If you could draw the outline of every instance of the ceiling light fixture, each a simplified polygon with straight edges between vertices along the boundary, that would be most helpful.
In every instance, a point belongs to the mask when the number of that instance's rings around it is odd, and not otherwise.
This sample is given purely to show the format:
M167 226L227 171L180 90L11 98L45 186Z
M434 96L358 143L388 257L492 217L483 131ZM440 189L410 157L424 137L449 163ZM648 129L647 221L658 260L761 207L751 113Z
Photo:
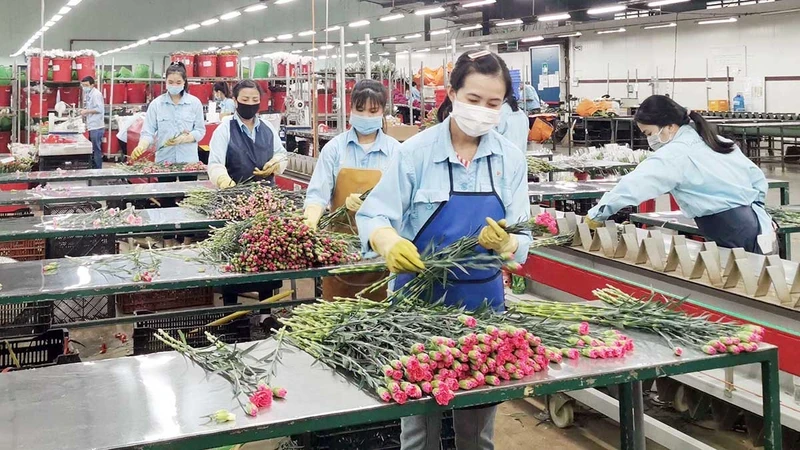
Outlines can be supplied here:
M471 3L466 3L462 5L465 8L478 7L492 4L496 3L496 0L478 0L480 1L469 2Z
M292 38L294 36L291 34L284 34L277 36L277 39L280 40L287 40Z
M617 28L619 29L610 30L598 31L597 34L600 35L604 34L621 33L625 32L627 30L624 28Z
M345 57L350 58L357 58L358 56L358 54L356 53L350 53L345 55L347 56Z
M56 22L57 22L63 18L63 16L59 14L55 14L51 19L51 21Z
M568 13L560 13L556 14L544 15L538 17L537 20L541 22L556 21L567 20L571 18L571 15Z
M427 49L422 49L415 52L415 53L420 54L418 53L423 53L430 52L430 48L425 48Z
M655 1L648 3L647 7L653 8L670 5L674 4L683 3L690 1L691 0L658 0L660 1Z
M532 42L545 40L543 36L532 36L534 37L530 37L521 39L521 42L527 43L528 42Z
M201 22L202 27L203 26L209 26L215 24L219 22L219 19L215 18L214 18Z
M383 53L379 53L378 56L388 56L391 54L388 52L381 52Z
M366 43L366 41L364 40L358 41L358 44L361 45L365 45ZM369 42L370 44L374 43L374 40L370 40Z
M385 38L380 40L380 42L392 42L397 40L397 38L395 37L388 37L390 38Z
M467 48L471 48L480 47L481 44L477 43L473 43L469 44L465 44L461 47Z
M184 30L189 31L197 29L201 27L201 26L202 25L194 23L196 24L191 24L185 27L184 26Z
M261 4L256 4L251 6L244 9L244 12L254 12L262 10L267 9L267 5Z
M610 5L601 7L592 8L587 11L587 14L592 15L599 15L611 13L621 12L627 9L627 5Z
M71 11L71 8L66 6L60 9L58 13L60 15L65 15Z
M221 46L220 50L226 50L231 49L231 46L230 45L226 45L222 47Z
M306 36L315 35L317 31L313 30L306 30L308 31L303 31L298 33L298 36Z
M268 37L261 40L264 42L273 42L277 39L274 37Z
M338 25L334 25L336 26L329 27L324 30L326 32L331 32L340 30L342 27Z
M149 41L146 39L142 39L136 42L137 45L143 45L147 43Z
M182 28L178 28L178 29L173 30L168 34L173 35L177 35L182 33L186 31Z
M479 24L473 24L475 25L466 26L459 29L462 31L467 31L481 29L483 25Z
M558 38L562 38L577 37L581 36L583 34L580 32L575 32L575 33L560 35L558 35Z
M416 34L407 35L402 38L406 39L414 39L422 37L422 35L418 33L414 33Z
M438 50L448 50L452 49L452 46L448 45L449 46L439 47Z
M324 45L319 48L322 50L327 50L332 49L335 47L332 45Z
M435 30L430 32L430 34L431 36L447 34L448 33L450 33L450 30L446 29L442 29L438 30Z
M72 7L76 6L81 3L82 0L70 0L67 4L67 6Z
M519 25L523 23L524 22L520 19L515 19L513 20L498 22L494 25L499 26L506 26Z
M360 27L365 26L370 24L370 21L368 20L359 20L348 24L349 27Z
M294 50L290 52L293 54L298 54L303 52L304 51L297 49L299 50Z
M718 24L731 23L737 22L737 18L735 17L729 17L731 18L724 19L706 20L697 22L698 26L699 25Z
M252 39L254 40L249 40L245 43L248 45L255 45L259 43L260 41L256 39Z
M276 5L285 4L290 2L294 0L277 0L275 3Z
M170 33L163 33L158 36L159 39L165 39L169 37L170 35Z
M426 8L416 10L414 13L416 15L425 15L436 14L440 13L445 12L444 8L440 6L436 7Z
M404 17L404 14L399 13L397 14L393 14L385 16L380 18L379 21L383 22L396 20Z
M237 11L234 11L227 13L220 16L221 21L222 20L228 20L241 16L241 12Z
M667 28L676 27L677 25L676 23L672 22L672 23L657 25L648 26L644 26L643 29L654 29Z
M351 42L347 42L349 43L345 43L343 47L352 47L354 44Z
M245 44L241 42L238 42L234 44L231 46L234 48L240 48L245 46Z

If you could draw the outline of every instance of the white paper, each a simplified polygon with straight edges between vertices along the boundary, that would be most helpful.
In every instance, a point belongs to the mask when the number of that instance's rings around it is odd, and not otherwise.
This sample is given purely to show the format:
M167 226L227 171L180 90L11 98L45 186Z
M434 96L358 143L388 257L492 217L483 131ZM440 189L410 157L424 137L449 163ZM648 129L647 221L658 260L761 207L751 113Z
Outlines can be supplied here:
M539 76L539 89L545 88L549 87L548 81L548 76L549 75L543 74Z
M538 89L540 91L544 89L543 85L540 83L539 82L537 90Z
M559 84L558 73L554 73L556 74L552 74L548 75L548 83L550 87L558 87Z

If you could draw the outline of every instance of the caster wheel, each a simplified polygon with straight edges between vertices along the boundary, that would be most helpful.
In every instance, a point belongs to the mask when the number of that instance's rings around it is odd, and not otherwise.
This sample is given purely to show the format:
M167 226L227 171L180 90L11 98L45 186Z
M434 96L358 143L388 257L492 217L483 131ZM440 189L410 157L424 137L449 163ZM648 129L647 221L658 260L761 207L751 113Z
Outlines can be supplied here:
M574 424L574 403L571 398L563 394L557 394L549 397L548 408L551 420L559 428L567 428Z

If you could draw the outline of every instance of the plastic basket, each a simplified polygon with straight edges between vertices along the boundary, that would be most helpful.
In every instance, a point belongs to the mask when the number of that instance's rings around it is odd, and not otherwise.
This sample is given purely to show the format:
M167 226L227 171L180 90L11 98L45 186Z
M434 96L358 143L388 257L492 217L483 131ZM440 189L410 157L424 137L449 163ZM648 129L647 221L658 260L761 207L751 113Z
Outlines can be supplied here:
M13 218L32 217L33 215L32 210L29 208L20 206L18 209L11 211L4 211L0 210L0 218Z
M102 296L79 297L63 300L58 300L53 302L53 323L58 324L62 324L115 317L116 313L115 306L115 296L111 295L100 295Z
M162 329L175 338L180 339L177 331L181 330L184 334L189 345L195 347L207 347L209 343L204 333L206 330L228 344L252 341L249 316L220 326L206 326L207 324L225 316L223 313L198 313L193 315L170 318L146 319L136 323L134 327L133 338L134 355L138 355L173 350L153 336L157 329ZM193 329L198 329L196 333L189 334Z
M400 435L401 429L400 420L393 421L381 422L341 428L311 433L305 440L299 437L293 437L303 442L308 442L315 450L336 450L369 449L400 450ZM452 412L445 412L442 417L442 424L440 441L442 450L455 450L455 434L453 424Z
M41 260L45 258L45 240L41 239L35 239L31 240L25 240L4 242L0 242L0 256L11 258L20 261L28 261Z
M117 295L117 301L122 312L127 314L139 311L158 311L181 308L199 306L213 305L213 290L209 287L197 288L175 290L170 290L151 292L142 292Z
M80 362L80 356L76 353L70 353L68 348L69 338L68 330L63 329L53 329L34 337L21 338L12 340L3 340L0 344L0 370L11 368L18 369L15 359L11 357L12 350L20 369L25 369L69 363Z
M91 153L84 155L51 156L39 156L39 171L69 170L75 170L92 169Z
M77 257L95 255L117 254L117 246L114 234L99 234L92 236L65 236L55 237L47 239L46 252L47 259L54 259L68 257Z
M32 302L30 303L24 303L0 305L0 338L24 336L38 334L45 332L49 329L52 321L53 307L53 302Z
M46 215L74 214L85 213L89 213L100 208L101 204L97 202L81 202L77 203L68 203L60 204L56 203L43 205L43 214Z

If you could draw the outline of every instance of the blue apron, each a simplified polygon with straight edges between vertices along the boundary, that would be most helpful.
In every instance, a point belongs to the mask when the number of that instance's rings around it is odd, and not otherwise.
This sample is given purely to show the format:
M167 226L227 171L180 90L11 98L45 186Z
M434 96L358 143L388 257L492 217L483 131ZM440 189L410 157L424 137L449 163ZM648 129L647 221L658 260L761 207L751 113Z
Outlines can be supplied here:
M757 242L757 237L760 233L760 227L757 215L750 205L736 207L711 215L695 218L696 223L703 236L713 241L721 247L730 248L743 248L746 252L761 254L761 249Z
M257 126L255 142L249 138L241 128L238 121L234 118L230 122L230 137L226 157L226 168L230 177L238 184L252 178L261 181L273 182L273 175L267 178L261 177L254 177L253 172L255 168L261 169L274 156L273 135L271 129L262 123Z
M452 166L448 160L450 188L449 200L442 202L417 234L413 241L420 254L431 253L441 249L464 237L476 236L486 224L485 219L489 217L497 221L505 218L505 208L495 190L492 173L491 159L487 156L487 163L492 190L488 192L456 192L454 188ZM443 298L446 305L460 305L469 310L477 309L486 302L496 311L502 311L504 307L504 287L500 270L491 269L463 271L457 269L448 277L448 286L435 284L431 299L437 301ZM399 274L395 282L395 290L399 290L416 275L410 274ZM476 249L484 254L488 251L480 246Z

